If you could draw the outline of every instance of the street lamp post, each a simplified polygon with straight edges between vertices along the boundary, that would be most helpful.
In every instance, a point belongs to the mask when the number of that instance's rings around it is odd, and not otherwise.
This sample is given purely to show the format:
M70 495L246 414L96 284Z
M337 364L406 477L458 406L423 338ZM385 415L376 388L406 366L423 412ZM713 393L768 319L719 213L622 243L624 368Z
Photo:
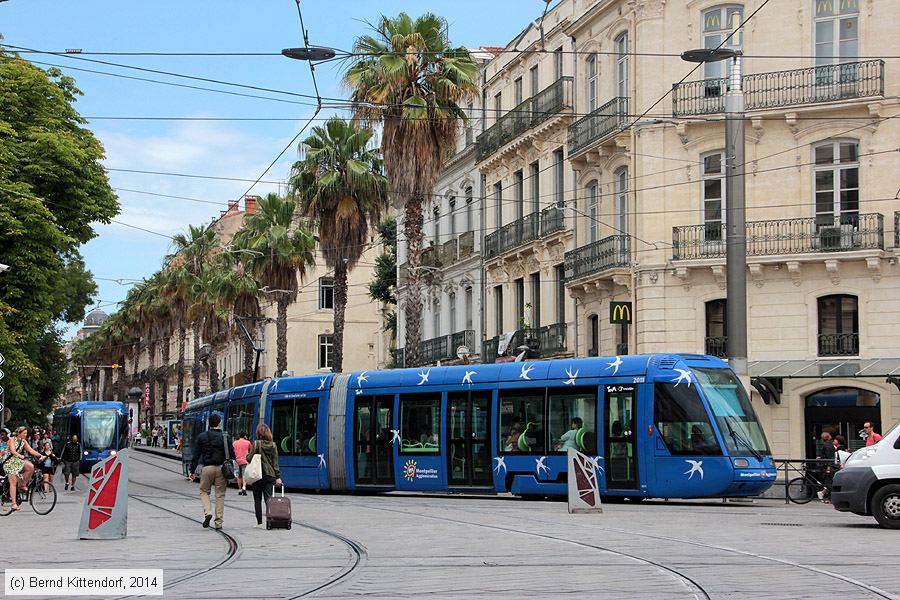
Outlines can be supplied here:
M726 143L726 281L727 285L726 326L727 333L726 350L731 367L740 378L746 379L748 375L747 360L746 230L745 201L745 172L744 97L742 87L741 50L722 48L691 50L683 53L682 57L685 61L703 63L732 59L732 66L725 97Z

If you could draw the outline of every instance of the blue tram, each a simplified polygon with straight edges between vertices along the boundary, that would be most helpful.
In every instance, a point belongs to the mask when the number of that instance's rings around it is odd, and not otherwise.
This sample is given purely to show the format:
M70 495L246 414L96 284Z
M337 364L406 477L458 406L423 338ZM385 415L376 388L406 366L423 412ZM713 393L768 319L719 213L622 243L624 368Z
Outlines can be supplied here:
M58 408L53 415L53 425L57 432L67 440L73 434L77 434L82 451L80 471L83 473L89 472L94 464L109 457L111 451L128 447L129 419L128 411L124 403L108 401L80 401Z
M259 421L269 424L279 449L282 477L288 487L340 491L476 491L524 495L561 495L567 493L566 450L574 447L594 459L603 496L679 498L756 495L774 484L776 471L763 430L740 382L724 361L710 356L667 354L405 369L283 378L238 387L191 401L184 415L184 462L186 470L196 435L204 429L210 412L220 412L231 435L245 431L252 436Z

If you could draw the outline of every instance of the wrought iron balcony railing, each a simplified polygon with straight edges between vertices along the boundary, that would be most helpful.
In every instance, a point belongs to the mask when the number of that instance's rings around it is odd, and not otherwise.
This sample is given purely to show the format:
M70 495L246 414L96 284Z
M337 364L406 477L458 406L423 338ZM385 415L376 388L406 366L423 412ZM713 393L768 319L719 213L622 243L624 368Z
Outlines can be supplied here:
M404 348L399 348L397 349L393 349L391 350L393 357L393 363L395 368L405 368L405 352Z
M551 206L541 211L540 224L540 233L541 237L545 237L551 234L565 229L564 209L558 206Z
M747 256L763 256L845 251L865 249L884 249L883 215L879 213L859 214L844 214L826 223L819 217L755 221L746 223L746 238ZM673 260L726 257L726 239L725 224L710 224L673 227Z
M588 275L602 272L612 268L630 265L630 238L625 235L613 235L565 253L565 280L570 281Z
M727 346L727 336L714 336L705 338L705 354L722 358L726 358L727 356L726 350Z
M540 220L540 213L534 212L508 224L485 236L485 258L492 258L512 249L539 238Z
M537 337L540 342L540 352L542 356L545 356L560 352L564 352L567 348L566 332L567 328L565 323L557 323L546 326L537 328Z
M818 335L818 356L855 356L859 354L859 337L858 333L849 333L847 334L822 334Z
M473 330L464 330L448 335L440 336L426 340L420 343L420 359L423 364L429 364L444 360L453 359L457 358L456 351L460 346L464 346L468 347L470 351L474 351L475 333Z
M494 153L501 147L565 109L573 107L573 77L562 77L552 84L532 97L526 100L500 118L497 122L476 138L476 159L480 161Z
M742 82L745 102L745 110L749 111L789 106L814 104L848 99L884 96L884 60L870 60L864 61L812 67L774 72L744 75ZM714 78L701 81L687 82L673 85L673 115L680 116L719 113L724 112L728 78Z
M499 339L499 335L486 340L482 344L482 363L491 364L495 362L497 357Z
M900 248L900 211L896 211L894 214L894 248Z
M568 129L568 152L570 156L580 151L589 145L624 127L628 121L628 97L616 97L579 120L575 121Z

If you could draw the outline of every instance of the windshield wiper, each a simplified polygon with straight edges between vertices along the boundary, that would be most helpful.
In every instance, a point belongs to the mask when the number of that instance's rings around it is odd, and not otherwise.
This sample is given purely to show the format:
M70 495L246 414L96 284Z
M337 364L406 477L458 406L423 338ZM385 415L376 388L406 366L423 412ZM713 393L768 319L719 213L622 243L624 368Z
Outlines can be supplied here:
M726 416L725 421L728 426L729 431L732 438L736 443L739 443L745 446L757 460L762 460L763 458L762 454L757 451L749 441L735 431L730 421Z

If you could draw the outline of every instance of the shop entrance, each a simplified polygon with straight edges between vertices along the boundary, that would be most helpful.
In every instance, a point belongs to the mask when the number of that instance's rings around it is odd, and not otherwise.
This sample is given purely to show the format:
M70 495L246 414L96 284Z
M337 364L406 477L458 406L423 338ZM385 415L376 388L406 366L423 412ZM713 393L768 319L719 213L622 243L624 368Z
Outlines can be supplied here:
M866 421L871 421L876 432L881 433L880 408L880 394L858 388L842 387L818 391L806 397L805 406L805 442L806 458L815 458L819 453L821 443L820 439L823 431L828 431L832 436L843 435L847 441L850 452L866 445L860 434Z

